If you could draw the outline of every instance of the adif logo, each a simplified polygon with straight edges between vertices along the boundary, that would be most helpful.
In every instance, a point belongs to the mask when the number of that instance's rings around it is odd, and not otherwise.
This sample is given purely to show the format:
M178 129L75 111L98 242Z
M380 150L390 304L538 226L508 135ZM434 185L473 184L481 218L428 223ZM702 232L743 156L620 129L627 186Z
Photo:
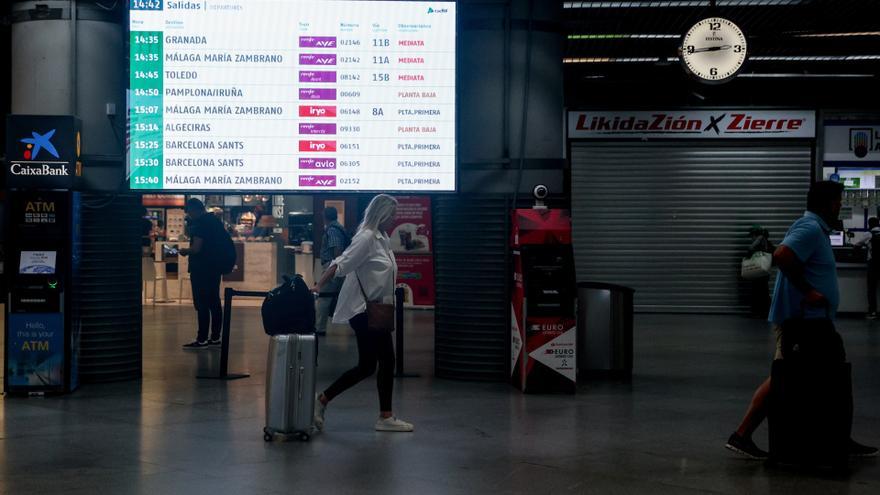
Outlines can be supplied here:
M448 13L448 9L446 8L440 8L436 9L429 7L427 14L433 14Z
M57 129L53 129L43 134L41 134L35 131L32 132L32 137L28 138L24 138L19 141L26 144L26 148L23 154L25 160L36 160L41 150L45 150L50 154L56 158L60 158L60 156L56 149L50 140L54 135Z
M853 128L849 130L849 150L852 151L857 158L865 158L870 151L880 151L880 130L876 136L873 128Z

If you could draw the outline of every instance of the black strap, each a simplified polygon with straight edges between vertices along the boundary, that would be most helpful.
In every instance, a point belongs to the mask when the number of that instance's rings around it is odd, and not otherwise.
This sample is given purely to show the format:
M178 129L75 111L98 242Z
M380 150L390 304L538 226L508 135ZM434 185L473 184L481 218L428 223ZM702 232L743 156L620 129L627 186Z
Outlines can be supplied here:
M359 286L365 301L365 303L370 302L367 298L367 296L359 278L358 274L356 270L354 270L355 275Z

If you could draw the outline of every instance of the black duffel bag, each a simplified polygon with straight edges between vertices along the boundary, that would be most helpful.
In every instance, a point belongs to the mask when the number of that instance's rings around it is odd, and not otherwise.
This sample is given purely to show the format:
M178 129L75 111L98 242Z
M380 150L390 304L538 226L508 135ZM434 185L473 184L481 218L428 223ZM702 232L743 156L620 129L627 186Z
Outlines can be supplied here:
M316 313L313 295L299 274L293 277L284 276L284 283L269 292L262 305L261 311L263 324L265 333L269 335L290 334L315 334Z

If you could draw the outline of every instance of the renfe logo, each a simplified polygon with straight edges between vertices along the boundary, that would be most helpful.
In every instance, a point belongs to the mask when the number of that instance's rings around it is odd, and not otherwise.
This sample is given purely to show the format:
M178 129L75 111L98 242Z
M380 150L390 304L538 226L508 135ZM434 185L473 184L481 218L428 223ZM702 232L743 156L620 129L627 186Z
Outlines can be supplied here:
M299 152L336 152L336 141L301 140L299 142Z
M336 135L336 123L299 123L299 134L304 135Z
M19 141L26 144L26 146L22 156L26 160L35 160L38 156L41 150L45 149L50 154L56 158L60 158L60 156L56 149L50 140L54 135L57 129L53 129L43 134L33 131L31 134L32 137L22 139Z
M299 169L336 169L337 162L335 158L299 158Z
M301 105L299 108L299 117L336 117L336 107L334 106Z
M299 177L299 187L336 187L336 176L332 175L305 175Z
M300 65L336 65L336 54L300 54L299 59Z
M299 99L304 100L323 100L336 101L336 88L299 88Z
M304 83L334 83L337 79L336 71L299 71L299 82Z
M871 128L851 128L849 131L849 150L852 151L857 158L865 158L869 152L876 152L880 151L880 131L876 131Z
M337 44L337 37L324 37L302 36L299 39L299 47L304 48L336 48Z

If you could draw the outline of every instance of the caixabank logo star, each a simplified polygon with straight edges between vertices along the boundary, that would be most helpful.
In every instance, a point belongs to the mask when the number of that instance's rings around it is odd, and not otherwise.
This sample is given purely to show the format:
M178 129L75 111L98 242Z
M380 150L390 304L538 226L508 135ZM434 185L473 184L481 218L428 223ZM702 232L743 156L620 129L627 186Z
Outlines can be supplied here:
M22 154L24 160L37 160L40 156L40 152L44 151L56 158L61 158L51 140L57 129L52 129L42 134L32 130L31 137L20 139L20 142L26 144Z
M857 158L865 158L869 152L875 148L874 140L874 129L870 128L851 128L849 132L849 150L852 151Z

